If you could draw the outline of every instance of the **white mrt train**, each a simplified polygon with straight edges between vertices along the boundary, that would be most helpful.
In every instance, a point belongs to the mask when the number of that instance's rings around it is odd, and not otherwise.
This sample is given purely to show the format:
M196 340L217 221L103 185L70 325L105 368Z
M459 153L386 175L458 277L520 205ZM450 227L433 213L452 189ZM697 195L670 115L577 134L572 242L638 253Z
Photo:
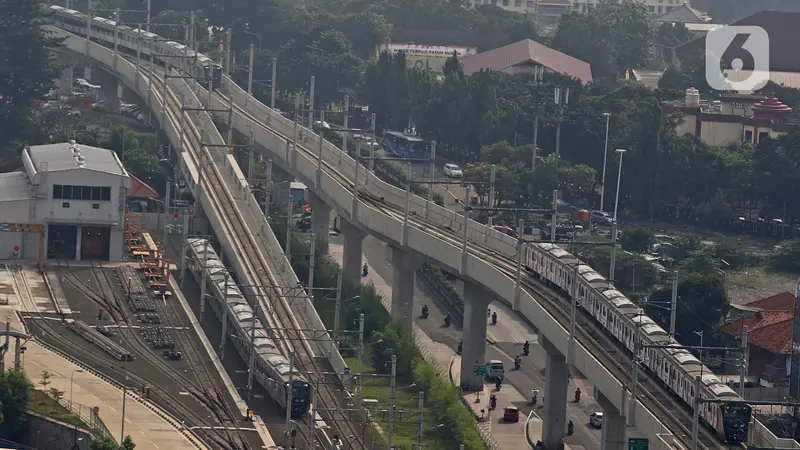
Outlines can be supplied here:
M113 20L101 17L92 17L90 22L87 15L78 11L55 5L48 6L49 14L48 21L71 33L82 36L86 35L87 23L91 23L91 39L107 44L111 47L116 43L120 52L134 55L139 53L149 58L151 54L156 55L154 60L164 67L168 64L175 66L183 66L184 61L191 61L196 59L196 66L192 67L193 63L187 64L192 76L205 79L207 83L212 82L214 90L220 87L222 70L221 66L208 57L180 43L167 40L153 33L123 25L119 25Z
M190 270L199 283L202 283L202 276L204 271L210 291L210 305L221 320L227 320L227 327L237 337L231 340L244 361L248 362L252 351L256 352L254 362L254 377L268 392L272 399L278 403L285 411L288 399L288 391L291 379L292 398L291 402L292 416L301 417L307 412L311 386L303 375L290 366L289 360L283 355L257 317L207 239L189 238L188 242ZM251 332L254 336L251 345Z
M705 402L701 404L701 418L728 443L735 444L746 442L751 410L750 406L743 402L737 393L721 380L686 349L678 348L680 344L610 283L603 276L562 248L550 243L532 244L525 246L524 259L526 270L536 278L558 288L570 299L576 292L578 304L589 314L632 354L634 350L636 331L640 333L639 359L646 368L687 405L694 406L696 376L702 376L700 398L707 400L717 400L721 403ZM577 280L574 272L577 264Z
M702 374L701 397L720 401L724 403L703 403L701 418L729 443L740 443L746 440L751 409L732 389L718 378L687 350L676 348L679 344L602 276L567 252L552 244L530 244L525 247L525 268L535 277L556 287L569 297L573 291L573 283L578 283L577 294L583 308L616 339L633 353L635 332L639 328L642 347L639 357L644 366L660 379L667 388L688 405L693 406L695 377ZM120 25L109 19L94 17L91 21L91 38L112 47L115 42L122 53L154 55L155 62L163 66L168 64L179 65L182 59L195 58L195 52L182 44L164 39L152 33ZM86 36L88 17L80 12L53 5L49 7L50 13L49 21L60 28L77 35ZM259 357L259 378L279 403L285 408L285 395L273 391L268 380L280 380L282 376L268 358L284 358L271 342L263 357ZM221 79L221 68L208 57L197 53L197 66L188 68L194 77L203 77L217 88ZM252 311L236 288L239 298L230 311L229 318L241 318L244 322L234 322L238 334L249 330ZM219 290L215 298L222 298L219 282L224 283L224 268L214 252L208 263L209 275ZM202 240L192 240L192 262L196 265L198 251L202 254ZM268 341L267 332L259 325L259 336ZM578 280L573 280L574 264L578 264ZM648 345L664 346L662 348L644 347ZM237 345L241 352L250 351Z

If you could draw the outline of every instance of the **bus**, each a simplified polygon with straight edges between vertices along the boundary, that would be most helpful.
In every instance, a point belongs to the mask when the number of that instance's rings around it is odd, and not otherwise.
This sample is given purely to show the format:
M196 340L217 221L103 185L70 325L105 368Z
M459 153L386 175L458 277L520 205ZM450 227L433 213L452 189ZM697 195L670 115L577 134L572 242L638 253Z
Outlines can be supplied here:
M425 159L430 158L425 140L413 134L397 131L385 131L383 137L382 146L386 153L396 157L406 158Z

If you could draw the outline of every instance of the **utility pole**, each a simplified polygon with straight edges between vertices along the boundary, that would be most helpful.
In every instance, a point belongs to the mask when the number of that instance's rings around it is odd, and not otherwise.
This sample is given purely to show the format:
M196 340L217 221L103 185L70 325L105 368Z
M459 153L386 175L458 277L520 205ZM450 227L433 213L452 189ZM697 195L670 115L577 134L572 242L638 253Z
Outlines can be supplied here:
M147 0L146 7L146 31L150 33L151 15L151 10L152 12L151 5L151 0Z
M228 299L229 282L230 274L226 270L225 275L223 301L222 310L223 308L222 330L220 346L220 354L219 358L221 362L224 360L226 340L227 340L227 325L228 307L227 309Z
M207 274L207 259L209 243L209 239L205 239L204 245L203 264L201 270L201 280L200 309L200 321L202 322L205 310L206 296Z
M226 31L226 49L225 74L229 76L231 75L231 47L232 31L230 27Z
M181 275L180 274L181 289L183 289L185 277L187 254L188 238L189 218L189 214L184 214L183 221L182 238L181 263L180 269Z
M521 288L522 265L524 242L523 238L524 224L524 219L519 219L519 222L517 232L519 237L517 243L516 249L517 253L516 270L515 278L514 295L512 309L516 311L519 307Z
M169 179L167 179L166 184L166 188L164 208L164 221L162 243L162 248L166 253L167 247L168 232L169 218L169 207L170 203L171 187L172 181Z
M319 385L319 379L317 382L317 386L311 386L311 400L310 404L313 410L309 409L309 420L310 422L309 427L311 431L307 435L307 449L314 449L313 442L314 438L316 435L316 412L317 408L316 401L316 392ZM309 377L309 381L311 382L311 377Z
M641 314L635 327L634 348L632 359L633 371L632 384L630 388L631 395L627 418L627 426L635 426L635 412L637 400L638 378L638 363L640 348L640 334Z
M694 403L694 407L692 413L692 450L698 450L699 423L699 419L701 402L700 403L701 397L701 376L696 376L695 379L694 391L697 395L695 396Z
M292 260L291 253L292 225L293 227L293 198L290 192L288 197L286 223L285 251L286 260L286 264L288 264L288 268L285 270L291 270L291 264Z
M343 126L345 130L349 130L349 119L350 99L349 95L345 95L344 100L344 109ZM348 141L349 131L345 131L342 136L342 150L346 153L348 149ZM341 161L341 151L340 153L340 163Z
M678 271L674 270L674 276L672 286L672 291L670 313L670 336L675 337L676 318L678 285Z
M317 157L316 178L315 180L317 188L321 187L321 181L323 161L323 148L324 138L323 133L324 115L324 111L320 111L320 130L318 133L318 146Z
M570 321L570 329L567 364L574 365L574 345L576 322L576 304L579 300L578 293L579 263L576 263L573 270L571 292Z
M253 313L251 321L250 340L250 346L248 366L247 386L248 392L248 402L252 401L253 387L253 375L255 367L255 358L256 348L254 343L255 339L256 319L259 305L257 297L253 291L254 296L253 301ZM287 408L290 409L290 404L287 404ZM290 384L290 390L291 388L291 382Z
M496 165L492 163L490 173L490 186L488 203L490 208L494 207L495 190L496 172Z
M264 207L264 213L267 220L269 220L270 215L269 208L269 203L272 192L272 170L273 164L272 159L267 159L266 170L265 192Z
M625 149L617 149L616 151L620 156L617 184L614 208L614 212L612 226L612 250L609 274L610 282L615 283L615 271L617 243L618 227L618 222L617 217L620 185L622 168L623 156L626 151Z
M342 299L342 295L343 273L342 269L340 268L337 275L337 283L335 303L335 312L333 334L333 346L338 346L338 335L340 323L340 315ZM333 347L329 353L329 354L333 352Z
M600 211L603 212L604 210L605 182L606 184L606 173L608 150L608 139L609 135L610 113L602 113L606 117L605 140L603 166L602 176L601 183L601 190Z
M275 107L276 86L277 70L277 57L273 57L272 62L271 90L270 106L274 111Z
M248 162L247 175L247 180L249 184L252 179L252 173L254 162L254 132L252 127L248 126L249 130Z
M123 390L122 413L121 435L120 440L120 448L121 450L125 439L125 415L126 405L127 389L127 385L123 383Z
M356 407L359 406L361 379L361 374L362 362L364 347L364 335L365 317L362 312L359 316L358 348L357 351L356 383L354 399Z
M552 206L553 210L551 224L551 229L550 238L552 242L556 242L556 228L557 220L558 198L558 191L557 189L553 191L553 195Z
M430 161L429 172L429 181L426 206L424 217L426 221L428 218L428 211L430 208L430 204L433 200L433 195L435 176L436 169L435 165L436 151L436 141L432 141L431 144Z
M248 99L252 94L253 74L254 56L254 44L250 44L249 49L249 53L248 76L248 83L247 87ZM246 103L247 105L247 100Z
M314 107L315 85L315 76L311 76L310 82L309 101L309 119L308 128L313 130L313 115Z
M388 450L393 450L392 440L393 436L394 414L395 410L396 390L396 370L397 360L396 355L392 355L391 360L390 397L390 406L387 436Z
M376 140L376 113L372 113L371 116L370 127L371 135L370 150L369 154L370 158L369 163L369 171L374 173L374 167L375 161L374 157Z
M556 145L555 149L556 159L556 169L558 169L560 161L560 147L561 125L563 117L563 107L569 103L569 89L564 90L564 97L562 103L562 90L559 88L555 88L554 93L554 101L557 107L556 120Z
M744 325L742 329L741 337L742 347L742 355L740 369L740 398L745 399L745 387L747 371L748 359L748 326Z
M309 267L308 292L309 296L313 299L314 280L315 262L315 254L316 234L312 233L310 236L309 251Z
M419 394L418 413L418 424L417 445L417 449L420 450L422 449L422 442L424 435L423 421L424 407L424 392L420 390Z
M286 448L289 448L291 436L290 428L291 424L291 410L293 391L294 356L294 353L291 349L289 352L289 386L287 390L286 388L287 394L286 412L285 421L285 430L284 434L286 439Z

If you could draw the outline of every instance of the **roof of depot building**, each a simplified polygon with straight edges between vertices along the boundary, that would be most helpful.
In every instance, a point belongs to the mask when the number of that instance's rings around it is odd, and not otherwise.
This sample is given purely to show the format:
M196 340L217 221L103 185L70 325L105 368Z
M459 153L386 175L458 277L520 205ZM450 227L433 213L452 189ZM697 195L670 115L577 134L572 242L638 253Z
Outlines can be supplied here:
M114 151L106 149L84 145L65 142L61 143L32 146L27 149L34 165L38 170L51 172L73 170L78 168L117 175L128 175ZM79 155L83 157L83 166L79 165L76 155L73 151L73 146L78 149Z

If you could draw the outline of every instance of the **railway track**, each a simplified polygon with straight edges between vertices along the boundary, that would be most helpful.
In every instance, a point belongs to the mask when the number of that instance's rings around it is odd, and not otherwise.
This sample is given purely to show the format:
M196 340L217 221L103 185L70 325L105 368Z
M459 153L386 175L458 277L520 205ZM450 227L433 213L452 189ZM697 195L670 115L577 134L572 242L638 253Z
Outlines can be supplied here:
M149 345L136 330L131 327L132 321L116 295L101 264L93 262L90 269L97 285L98 295L93 288L83 281L69 267L67 279L82 293L97 303L107 311L120 331L120 337L130 351L136 350L135 356L143 358L177 387L182 388L176 391L168 387L156 386L151 382L126 370L117 370L115 364L108 364L96 356L96 351L92 345L90 352L79 350L85 359L81 359L94 365L99 361L103 367L136 382L141 389L149 387L151 391L167 401L163 408L176 417L192 422L201 428L198 433L204 435L208 441L217 445L213 448L247 450L251 448L233 419L234 434L224 422L231 420L231 413L223 401L216 397L216 390L212 384L205 384L196 382L187 377L197 376L197 371L193 369L191 374L182 373L158 356L154 355ZM180 398L183 388L196 400L198 409L193 408L185 405L185 398ZM46 321L39 326L61 336L68 337ZM197 410L203 409L212 414L211 418ZM72 347L61 349L68 353L72 353ZM127 336L121 332L127 330ZM208 392L214 392L215 398ZM134 281L140 283L138 279Z
M236 199L227 188L226 183L217 166L224 164L219 154L210 152L207 147L201 146L200 134L190 118L185 124L184 133L181 137L181 147L188 149L198 171L202 171L202 192L209 197L210 205L222 220L223 231L231 240L234 252L238 255L248 280L238 280L240 284L266 287L272 308L253 305L253 310L274 311L276 316L266 315L268 327L275 329L303 329L292 313L286 298L279 289L280 284L274 277L266 260L258 250L259 244L245 221L246 217L236 205ZM297 366L307 372L323 372L315 360L315 356L307 341L303 340L297 347L290 342L282 342L283 349L286 354L296 348L295 353L300 360ZM166 106L167 119L176 124L180 122L181 104L172 89L167 89ZM324 409L335 409L335 398L327 383L323 386L316 385L315 388ZM164 80L162 75L155 73L152 78L154 95L160 96L164 86ZM316 437L323 446L328 445L325 432L321 430ZM148 78L148 72L140 66L140 72L143 78ZM342 422L346 422L346 418L342 417L335 426L340 427Z
M641 370L637 399L664 421L672 424L669 429L673 431L676 439L690 446L692 431L691 408L676 399L653 380L647 370ZM605 366L623 383L631 384L632 360L626 351L613 342L606 333L590 323L583 311L579 312L584 323L575 324L581 343L593 353L610 363ZM569 300L546 288L537 282L527 280L522 283L524 288L536 297L546 300L540 303L565 329L569 329ZM470 241L467 251L472 255L490 261L513 282L516 275L516 262L478 243ZM451 229L423 221L414 215L409 215L409 225L433 235L457 247L462 245L463 237ZM401 221L404 219L403 208L389 203L359 186L358 198L371 206ZM718 448L727 448L714 433L709 431L705 426L701 426L698 446L705 449ZM323 160L323 169L349 191L353 189L353 182L342 174L331 164ZM256 118L240 107L234 105L237 112L248 117L283 138L291 141L291 137L283 135ZM306 153L312 160L318 158L314 152L302 145L297 144L297 149ZM216 94L221 100L228 101L225 96ZM649 380L650 388L644 385Z

